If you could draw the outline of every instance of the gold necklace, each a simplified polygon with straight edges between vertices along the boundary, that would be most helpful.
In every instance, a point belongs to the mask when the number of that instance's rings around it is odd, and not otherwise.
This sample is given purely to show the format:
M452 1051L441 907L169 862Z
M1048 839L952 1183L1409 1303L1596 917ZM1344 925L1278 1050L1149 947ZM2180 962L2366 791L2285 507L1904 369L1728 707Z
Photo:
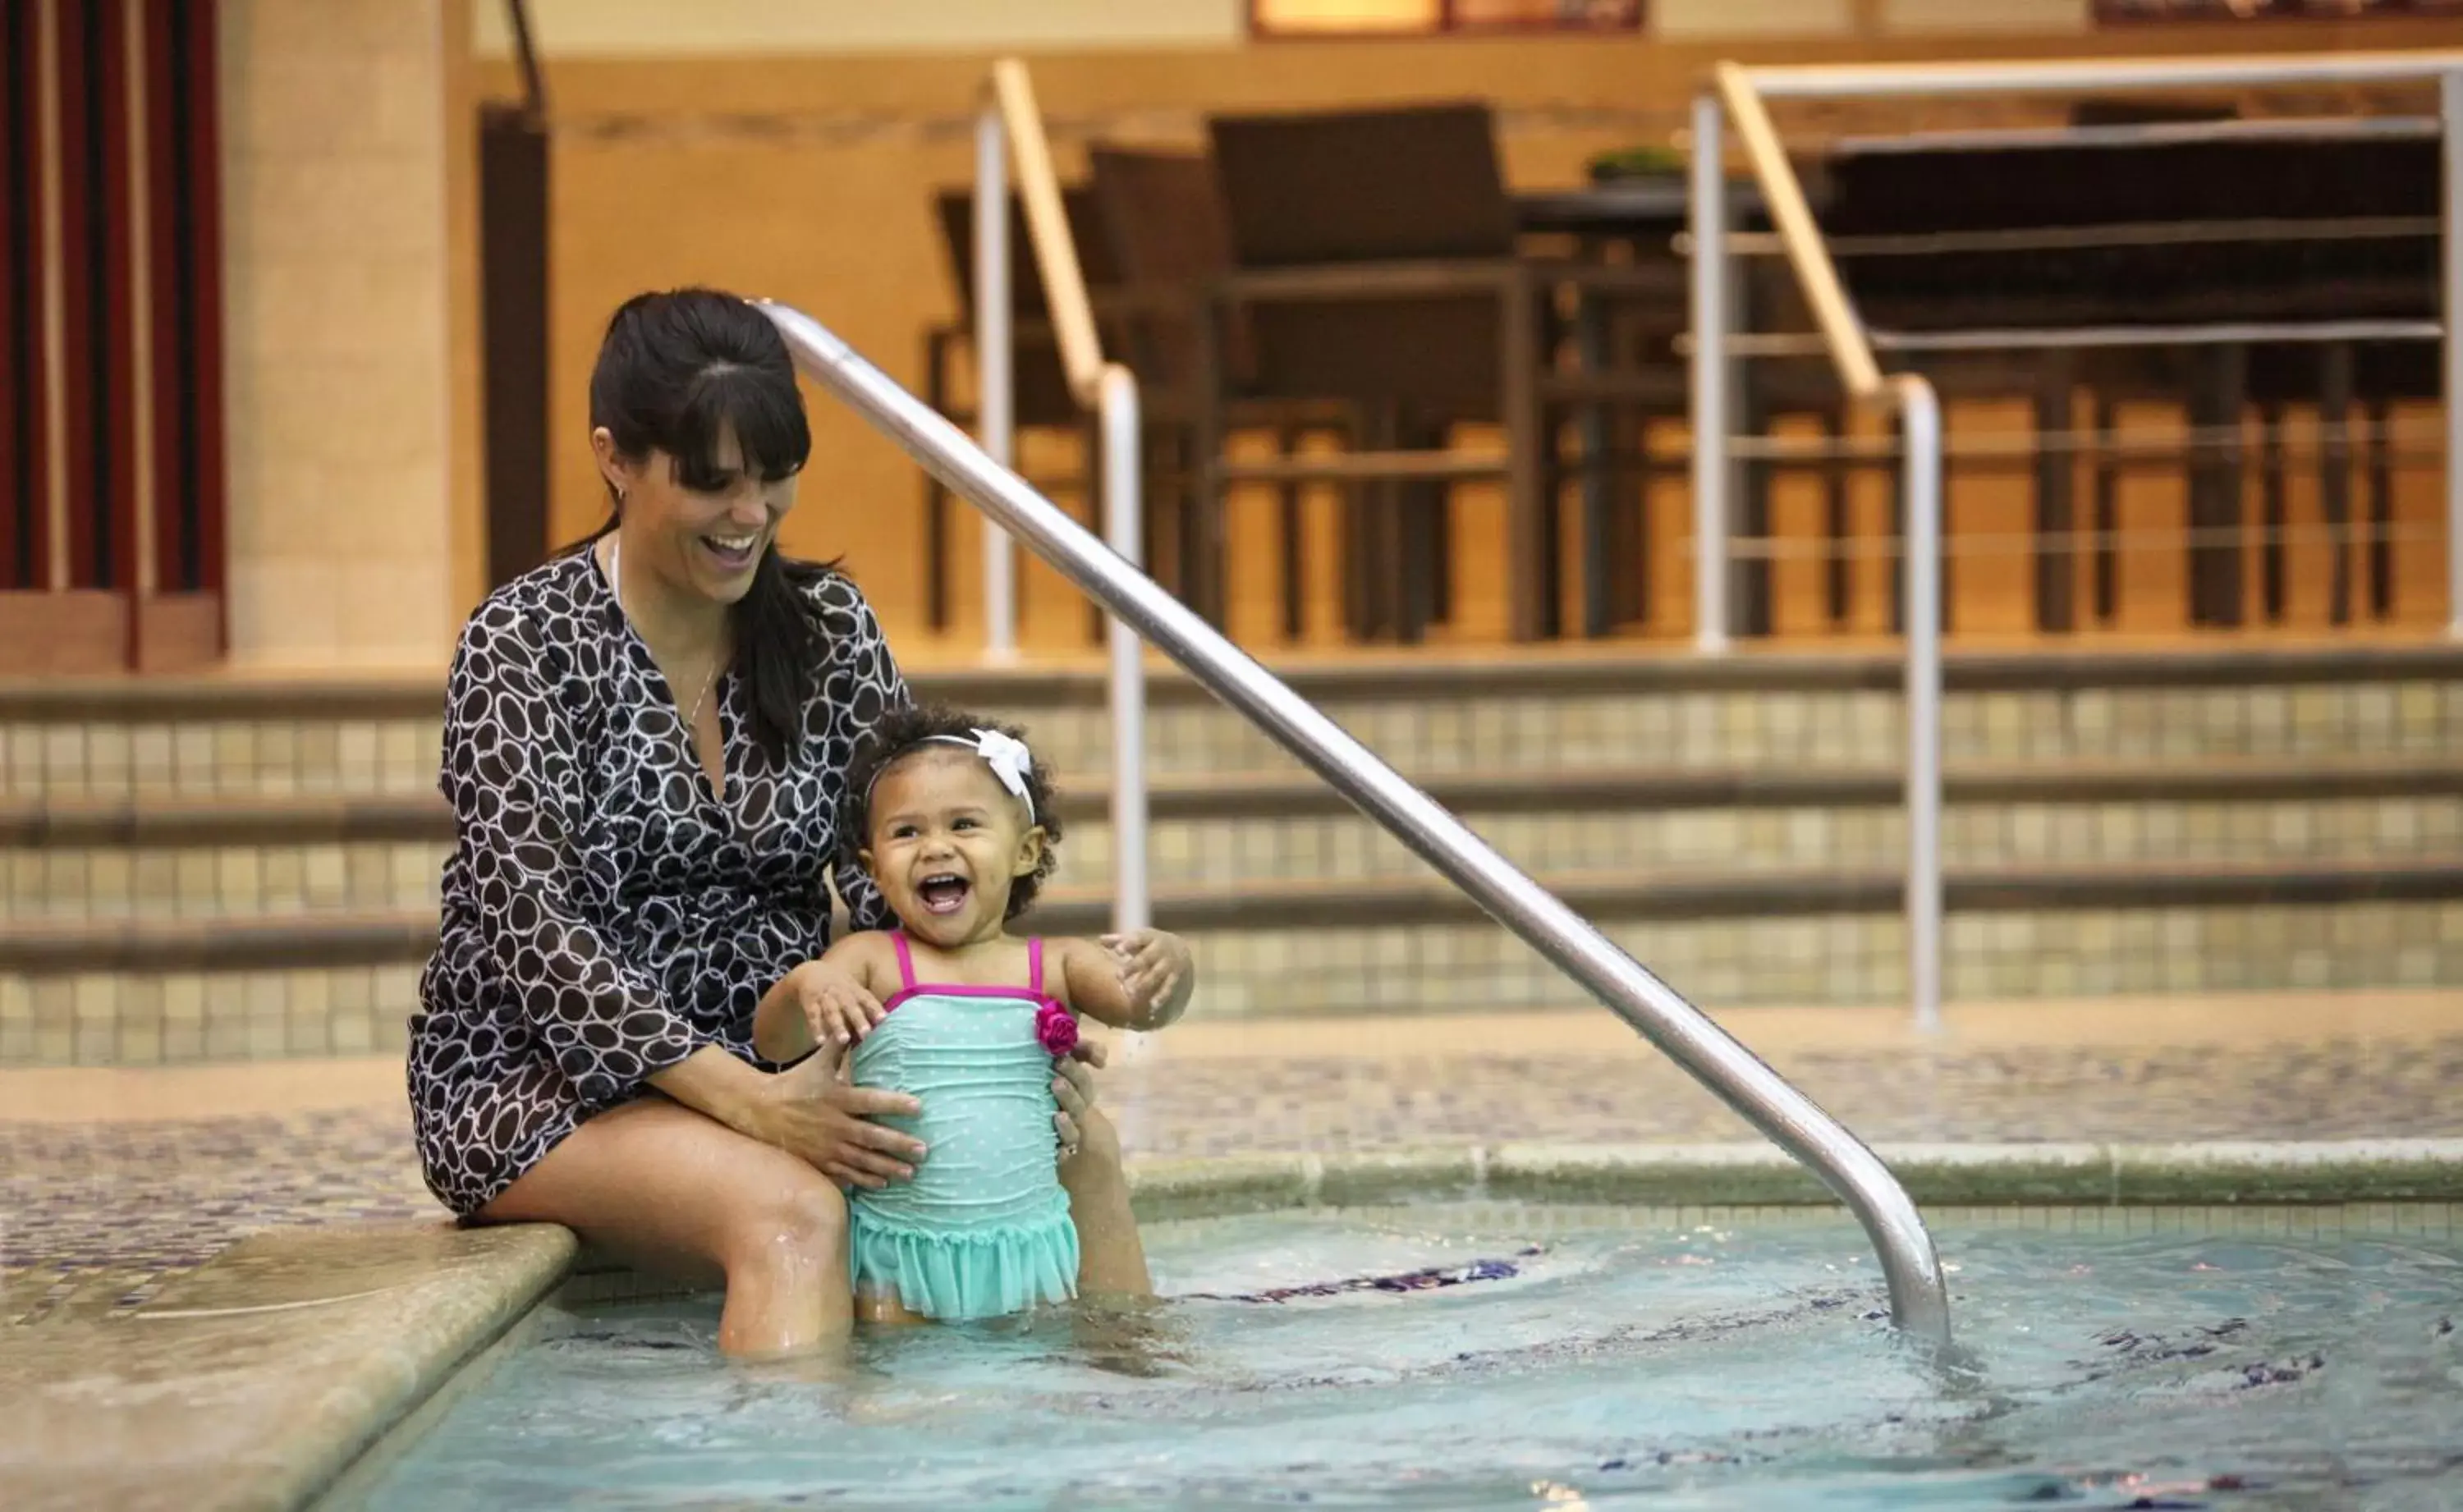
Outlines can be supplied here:
M699 714L714 682L720 663L720 659L712 660L688 713L685 716L683 726L689 740L694 739ZM608 574L611 591L619 605L620 613L623 610L621 589L621 535L610 538Z

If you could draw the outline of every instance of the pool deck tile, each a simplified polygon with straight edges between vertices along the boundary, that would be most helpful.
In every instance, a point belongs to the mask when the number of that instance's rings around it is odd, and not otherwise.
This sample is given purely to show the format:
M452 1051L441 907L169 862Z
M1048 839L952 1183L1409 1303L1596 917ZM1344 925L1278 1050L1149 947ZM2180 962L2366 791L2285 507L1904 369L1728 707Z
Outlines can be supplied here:
M2127 1191L2056 1148L2463 1138L2463 994L2449 992L2105 1002L1953 1010L1947 1034L1919 1037L1898 1016L1825 1009L1730 1014L1727 1026L1868 1143L1881 1147L2026 1145L2036 1199L2165 1201L2195 1189L2160 1162L2135 1166ZM1469 1177L1470 1151L1484 1149L1489 1191L1511 1190L1524 1151L1756 1144L1752 1129L1624 1026L1602 1013L1533 1013L1186 1026L1139 1045L1101 1075L1101 1091L1160 1214L1172 1206L1170 1170L1190 1161L1243 1160L1262 1200L1290 1181L1323 1180L1341 1201L1432 1185L1429 1160ZM0 1072L0 1319L20 1323L129 1312L237 1240L272 1228L440 1219L411 1156L399 1060L368 1059L165 1069ZM1803 1179L1782 1166L1753 1161L1734 1199L1799 1200ZM2335 1169L2362 1188L2319 1190L2296 1170L2281 1175L2276 1200L2378 1195L2359 1166ZM1927 1201L1970 1199L1956 1168L1929 1165ZM1650 1200L1648 1182L1629 1172L1617 1177L1619 1200ZM2384 1170L2386 1195L2417 1192L2398 1164ZM2020 1179L2006 1162L1989 1174L1994 1194Z

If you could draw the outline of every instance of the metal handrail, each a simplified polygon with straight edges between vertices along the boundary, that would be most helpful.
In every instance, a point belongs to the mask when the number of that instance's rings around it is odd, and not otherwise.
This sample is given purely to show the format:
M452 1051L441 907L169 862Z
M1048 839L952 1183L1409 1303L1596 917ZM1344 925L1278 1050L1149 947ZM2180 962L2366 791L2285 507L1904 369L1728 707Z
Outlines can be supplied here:
M1961 97L2022 94L2057 94L2086 90L2137 90L2380 84L2425 81L2463 68L2463 51L2416 50L2332 54L2261 54L2182 58L2065 59L1857 65L1798 65L1744 70L1752 86L1763 98L1869 98L1899 96Z
M1032 550L1419 854L1488 913L1578 982L1762 1133L1819 1176L1861 1221L1878 1251L1895 1322L1918 1337L1946 1343L1951 1329L1942 1269L1915 1205L1881 1159L1807 1097L1315 707L958 430L808 316L786 306L764 304L803 371Z
M1941 572L1943 442L1939 399L1929 379L1911 373L1884 378L1864 326L1852 307L1798 181L1749 75L1731 63L1716 71L1717 95L1696 109L1694 141L1695 419L1694 482L1705 531L1715 536L1696 544L1704 571L1724 577L1730 562L1724 529L1725 470L1730 464L1722 402L1715 413L1719 429L1705 429L1701 395L1724 393L1731 377L1725 334L1721 108L1733 119L1767 208L1844 389L1857 401L1896 411L1904 435L1907 867L1906 883L1909 992L1917 1026L1928 1033L1940 1028L1944 902L1941 855Z
M2463 51L2336 55L1753 68L1720 64L1713 90L1696 97L1692 113L1690 200L1692 424L1698 647L1721 651L1727 642L1727 497L1735 451L1728 431L1735 358L1754 354L1734 334L1723 136L1731 119L1764 198L1776 234L1844 388L1855 400L1895 409L1905 428L1909 976L1916 1021L1928 1029L1939 1026L1941 899L1939 861L1941 429L1938 397L1920 375L1883 376L1875 348L1909 350L2029 343L2030 333L1977 333L1973 342L1873 333L1858 317L1769 115L1766 100L1978 96L2077 91L2437 81L2443 151L2443 322L2350 323L2347 335L2394 339L2444 339L2449 636L2463 640ZM2063 344L2161 334L2063 332Z
M1717 107L1721 98L1844 100L1898 97L1964 97L2076 92L2344 86L2435 82L2438 88L2443 243L2440 270L2447 459L2445 491L2449 638L2463 639L2463 51L2450 50L2188 58L2092 59L1729 68L1717 91L1695 101L1694 170L1719 192ZM1724 260L1702 242L1701 196L1697 192L1695 331L1725 334L1729 327L1723 276L1704 273L1701 265ZM1724 428L1694 432L1713 444L1696 448L1697 520L1724 525ZM1726 384L1718 343L1692 353L1697 389L1714 390L1713 414L1724 422ZM1706 650L1724 643L1725 620L1703 635ZM1711 540L1697 546L1697 560L1708 564L1721 546ZM1704 594L1702 608L1724 610L1724 598ZM1714 237L1725 228L1715 214L1707 225ZM1720 295L1716 306L1704 303L1705 291Z
M1006 165L1014 156L1029 231L1069 386L1078 401L1099 417L1104 539L1132 569L1143 565L1142 417L1136 379L1127 367L1105 359L1030 76L1021 61L1004 58L993 66L978 128L974 275L981 423L990 456L1009 466L1014 435ZM1138 636L1115 614L1107 623L1108 696L1113 740L1111 818L1114 853L1114 927L1125 933L1149 923L1144 667ZM987 522L985 567L988 649L996 656L1015 651L1014 556L1008 534Z

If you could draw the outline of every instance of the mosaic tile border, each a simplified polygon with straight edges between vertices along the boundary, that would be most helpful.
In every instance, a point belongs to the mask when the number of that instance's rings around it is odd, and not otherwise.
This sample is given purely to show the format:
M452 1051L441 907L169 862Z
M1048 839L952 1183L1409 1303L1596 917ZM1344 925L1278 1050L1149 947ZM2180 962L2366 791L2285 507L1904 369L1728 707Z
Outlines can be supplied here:
M1796 1161L1769 1144L1576 1146L1511 1144L1343 1156L1302 1154L1131 1163L1131 1184L1142 1220L1298 1207L1353 1207L1449 1199L1598 1203L1650 1208L1719 1207L1837 1208L1837 1199ZM1876 1152L1923 1207L2094 1207L2463 1203L2463 1140L2419 1139L2305 1143L2231 1143L2170 1145L1876 1145Z

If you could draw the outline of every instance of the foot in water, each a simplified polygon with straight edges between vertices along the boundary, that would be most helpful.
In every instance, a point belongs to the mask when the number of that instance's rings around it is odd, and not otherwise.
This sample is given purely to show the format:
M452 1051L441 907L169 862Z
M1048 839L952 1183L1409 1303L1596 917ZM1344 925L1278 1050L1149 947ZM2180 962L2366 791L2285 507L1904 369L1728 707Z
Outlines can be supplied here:
M1098 1297L1081 1299L1070 1316L1079 1358L1097 1370L1131 1377L1151 1378L1169 1374L1171 1367L1190 1364L1186 1334L1162 1298Z

